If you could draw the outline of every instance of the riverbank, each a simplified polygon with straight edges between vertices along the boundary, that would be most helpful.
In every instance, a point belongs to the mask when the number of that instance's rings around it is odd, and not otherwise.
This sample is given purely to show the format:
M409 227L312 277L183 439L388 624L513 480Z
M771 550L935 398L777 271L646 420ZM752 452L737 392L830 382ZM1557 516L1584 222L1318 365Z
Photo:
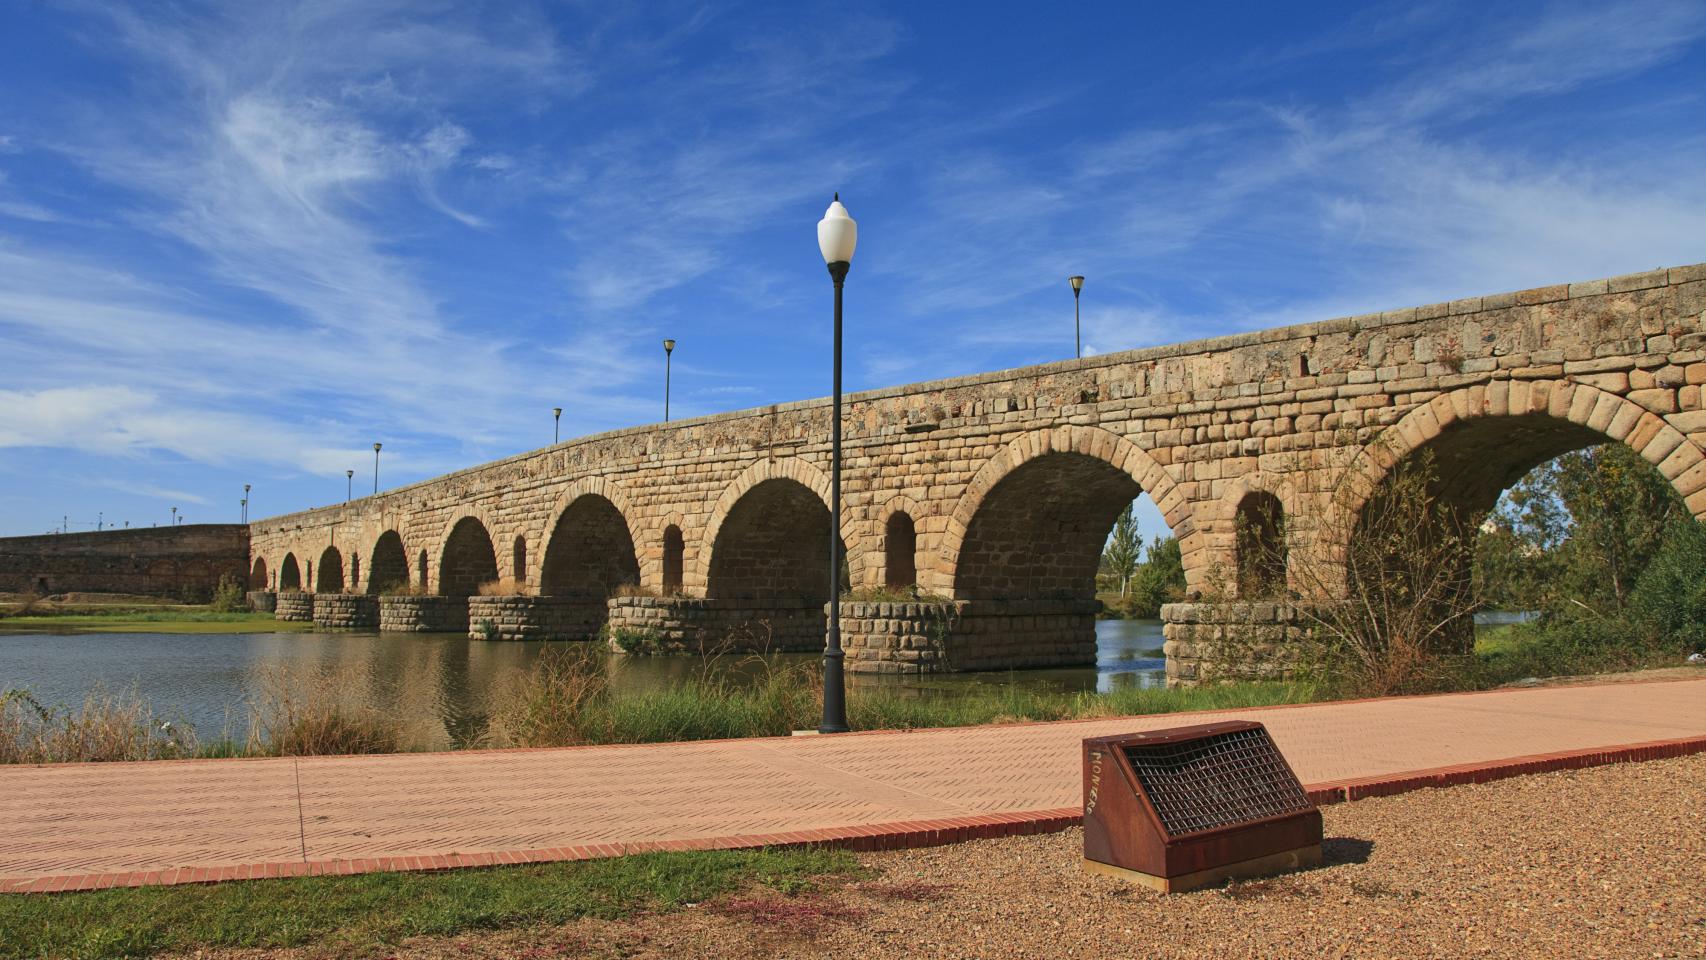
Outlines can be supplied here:
M0 633L138 633L183 634L294 633L314 631L314 623L275 620L271 613L238 612L230 613L209 611L204 608L141 611L119 610L94 613L87 612L19 615L0 618Z

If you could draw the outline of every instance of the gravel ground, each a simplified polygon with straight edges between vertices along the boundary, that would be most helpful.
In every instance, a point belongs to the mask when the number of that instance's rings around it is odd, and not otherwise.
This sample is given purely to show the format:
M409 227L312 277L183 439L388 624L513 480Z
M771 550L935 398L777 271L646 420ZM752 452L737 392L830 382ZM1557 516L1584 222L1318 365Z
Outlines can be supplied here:
M524 957L833 957L843 960L894 958L1211 957L1373 958L1378 957L1706 957L1706 755L1690 758L1527 777L1485 785L1423 791L1325 808L1328 864L1303 873L1170 897L1080 871L1081 834L1073 832L864 856L872 875L792 898L760 891L665 915L406 943L396 955L421 958Z

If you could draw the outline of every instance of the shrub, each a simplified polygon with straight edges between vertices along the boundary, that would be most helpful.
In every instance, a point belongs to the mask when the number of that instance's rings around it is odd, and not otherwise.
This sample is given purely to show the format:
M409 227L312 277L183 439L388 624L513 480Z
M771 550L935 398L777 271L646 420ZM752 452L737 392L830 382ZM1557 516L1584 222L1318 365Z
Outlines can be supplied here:
M196 755L198 745L194 729L189 724L161 719L132 691L114 695L98 689L87 696L79 710L46 707L25 690L11 690L0 695L0 763L88 762L167 759Z
M624 653L635 655L646 655L658 652L661 646L658 636L653 631L626 627L619 627L606 630L608 640Z
M479 596L533 596L533 588L527 584L508 577L504 577L483 583L478 586L476 591Z
M397 752L402 748L403 731L395 717L366 703L351 703L345 698L346 691L363 689L363 676L352 671L318 670L291 672L279 668L263 672L260 697L250 704L250 730L244 752L250 755L295 756Z
M211 609L217 612L227 613L247 611L248 605L245 588L241 582L234 576L227 574L219 582L212 596L210 603Z
M1696 647L1701 643L1702 630L1706 630L1706 526L1689 519L1669 524L1656 554L1637 581L1631 599L1631 611L1649 627L1653 644L1667 648Z

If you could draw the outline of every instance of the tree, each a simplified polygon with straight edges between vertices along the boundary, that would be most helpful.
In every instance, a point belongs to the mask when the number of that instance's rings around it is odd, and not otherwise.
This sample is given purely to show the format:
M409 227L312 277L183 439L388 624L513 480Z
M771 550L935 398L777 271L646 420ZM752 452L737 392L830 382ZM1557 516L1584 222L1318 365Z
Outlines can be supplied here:
M1157 537L1152 540L1144 560L1139 566L1133 579L1131 592L1126 605L1128 615L1136 618L1151 619L1160 616L1160 606L1181 600L1185 597L1185 581L1180 544L1175 537Z
M1116 520L1103 554L1101 565L1104 571L1117 580L1121 597L1126 596L1128 587L1138 565L1141 548L1141 540L1132 504L1128 505Z

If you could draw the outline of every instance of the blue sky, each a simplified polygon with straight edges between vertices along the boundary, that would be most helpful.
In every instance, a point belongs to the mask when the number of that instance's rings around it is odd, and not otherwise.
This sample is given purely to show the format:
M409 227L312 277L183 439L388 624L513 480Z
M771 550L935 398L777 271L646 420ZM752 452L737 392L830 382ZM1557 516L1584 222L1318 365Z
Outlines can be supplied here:
M1083 273L1086 350L1103 352L1706 259L1706 5L1694 2L1312 5L1128 4L643 4L407 3L57 4L0 0L0 535L114 522L234 521L245 482L256 518L341 500L348 468L370 489L373 441L385 443L381 483L393 486L549 443L552 406L563 406L565 437L659 419L664 337L676 338L673 410L680 417L827 394L829 286L813 227L837 189L861 227L848 293L847 386L856 390L1058 359L1072 354L1070 273Z

